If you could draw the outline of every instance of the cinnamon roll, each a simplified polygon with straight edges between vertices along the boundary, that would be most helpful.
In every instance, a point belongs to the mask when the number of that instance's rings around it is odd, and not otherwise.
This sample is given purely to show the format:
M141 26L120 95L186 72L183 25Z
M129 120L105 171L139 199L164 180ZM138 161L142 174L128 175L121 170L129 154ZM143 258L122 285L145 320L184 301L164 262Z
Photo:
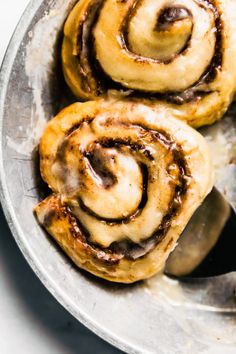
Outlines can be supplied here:
M236 72L235 68L236 56L236 2L231 0L80 0L70 14L65 24L62 54L63 69L66 81L76 96L86 100L106 95L111 89L131 97L144 99L151 104L163 102L165 107L169 109L171 114L187 122L194 127L210 124L221 118L228 107L234 95L236 84Z
M65 109L49 122L40 143L40 161L41 175L53 192L50 196L37 205L35 210L39 222L78 266L100 277L117 282L129 283L146 278L161 270L168 256L191 216L212 188L213 176L211 160L206 142L200 134L183 122L167 115L166 111L160 106L159 111L142 104L135 104L131 102L109 102L99 100L83 103L76 103Z

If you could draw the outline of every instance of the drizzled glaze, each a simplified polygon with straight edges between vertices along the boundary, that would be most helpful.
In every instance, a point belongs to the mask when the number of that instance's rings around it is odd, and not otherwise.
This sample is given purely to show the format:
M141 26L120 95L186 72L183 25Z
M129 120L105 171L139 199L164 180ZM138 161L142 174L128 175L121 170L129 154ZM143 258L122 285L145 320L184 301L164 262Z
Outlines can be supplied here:
M94 44L95 40L94 35L94 28L96 27L103 4L100 0L94 0L90 2L78 29L78 50L79 54L77 57L78 63L81 69L82 83L84 89L91 93L93 89L96 95L104 94L107 90L112 89L127 91L126 87L120 83L116 82L107 74L97 58L96 49ZM152 99L166 100L168 102L180 105L193 101L198 100L205 96L206 92L197 88L201 85L213 81L216 75L216 71L221 69L222 61L222 23L220 15L216 6L207 0L203 0L198 2L199 7L205 7L213 13L215 21L215 31L216 41L214 55L209 65L199 79L192 85L182 92L166 92L164 93L141 90L134 90L131 94L132 97L144 97ZM139 62L148 63L150 60L159 63L163 62L166 66L178 56L183 54L191 44L191 34L186 42L180 52L176 53L170 60L161 61L136 55L130 48L128 37L130 22L135 15L138 7L142 6L142 1L135 0L131 4L123 21L121 26L119 35L122 48L134 57ZM189 19L194 23L194 19L190 10L181 6L174 6L172 7L164 7L160 12L157 18L156 30L161 31L166 31L177 21Z

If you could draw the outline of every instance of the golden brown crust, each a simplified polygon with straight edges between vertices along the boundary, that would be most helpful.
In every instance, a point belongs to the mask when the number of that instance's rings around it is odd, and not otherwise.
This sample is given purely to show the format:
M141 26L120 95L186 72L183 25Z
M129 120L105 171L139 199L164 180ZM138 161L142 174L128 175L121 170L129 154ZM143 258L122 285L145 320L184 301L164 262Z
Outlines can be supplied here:
M194 127L210 124L222 117L233 98L236 86L236 74L234 68L236 57L235 35L236 29L236 3L231 0L191 0L182 4L176 1L170 4L166 1L161 5L154 0L131 0L123 1L105 0L80 0L71 12L65 24L62 57L64 74L68 84L76 96L82 99L93 99L107 96L111 90L119 92L144 102L153 106L162 104L169 110L169 114L186 121Z
M36 206L35 211L38 216L40 221L51 235L52 233L56 240L77 265L82 267L83 263L87 263L90 261L91 263L109 266L117 264L122 257L113 254L107 251L102 251L94 246L89 245L85 237L78 226L78 222L68 207L62 204L60 196L55 194L52 194Z
M102 100L86 103L76 103L62 111L48 124L40 143L40 159L41 175L55 193L38 205L35 210L39 221L78 266L96 275L109 280L127 283L147 278L161 269L188 220L210 190L213 182L211 161L208 149L201 135L185 124L174 118L167 116L167 112L160 106L158 112L145 105L128 102L108 102Z

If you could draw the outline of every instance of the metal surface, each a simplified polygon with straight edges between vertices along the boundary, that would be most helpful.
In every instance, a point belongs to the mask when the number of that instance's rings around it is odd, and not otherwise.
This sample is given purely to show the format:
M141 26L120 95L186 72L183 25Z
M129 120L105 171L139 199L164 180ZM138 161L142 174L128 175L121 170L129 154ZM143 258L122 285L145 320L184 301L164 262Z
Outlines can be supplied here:
M178 241L178 245L168 258L165 267L165 274L175 277L203 278L222 275L236 270L236 261L235 257L236 249L236 214L234 210L219 191L214 187L209 195L205 199L199 208L195 212Z
M236 273L210 280L197 280L190 283L181 283L159 275L146 282L130 286L113 285L95 278L75 268L59 249L46 235L38 225L32 211L40 196L39 180L35 162L37 158L35 148L45 122L63 106L72 100L64 86L59 63L59 53L62 25L68 12L75 1L54 0L35 0L29 5L14 34L3 65L0 78L0 107L1 139L0 162L1 200L9 225L20 248L31 266L40 279L61 304L79 320L100 336L128 353L156 353L160 354L209 353L215 354L225 352L229 354L236 352L236 310L234 292L236 285ZM229 147L224 142L225 136L228 140L236 136L232 114L214 127L203 131L214 151L223 145L223 153L217 152L217 160L221 155L225 158L227 149L227 161L223 160L217 174L218 187L234 204L236 199L234 158L236 150L234 140Z

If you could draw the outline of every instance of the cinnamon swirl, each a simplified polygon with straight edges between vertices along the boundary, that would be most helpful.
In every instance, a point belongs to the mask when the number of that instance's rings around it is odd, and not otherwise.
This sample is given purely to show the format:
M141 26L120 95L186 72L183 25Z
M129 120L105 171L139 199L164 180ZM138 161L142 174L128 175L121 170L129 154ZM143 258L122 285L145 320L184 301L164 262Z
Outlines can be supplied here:
M169 109L171 114L187 122L194 127L210 124L221 118L232 100L236 86L236 71L234 67L236 60L236 2L231 0L126 0L80 0L71 12L65 24L62 57L65 79L76 96L86 100L106 95L111 89L139 99L144 99L153 104L162 102Z
M76 265L100 277L117 282L129 283L146 278L161 270L168 256L191 216L211 189L213 182L212 166L208 148L202 136L186 124L177 119L167 116L167 112L161 106L155 110L148 106L129 102L109 102L99 100L83 103L76 103L65 109L49 122L40 143L40 161L41 175L54 193L38 204L35 210L39 222L59 244Z

